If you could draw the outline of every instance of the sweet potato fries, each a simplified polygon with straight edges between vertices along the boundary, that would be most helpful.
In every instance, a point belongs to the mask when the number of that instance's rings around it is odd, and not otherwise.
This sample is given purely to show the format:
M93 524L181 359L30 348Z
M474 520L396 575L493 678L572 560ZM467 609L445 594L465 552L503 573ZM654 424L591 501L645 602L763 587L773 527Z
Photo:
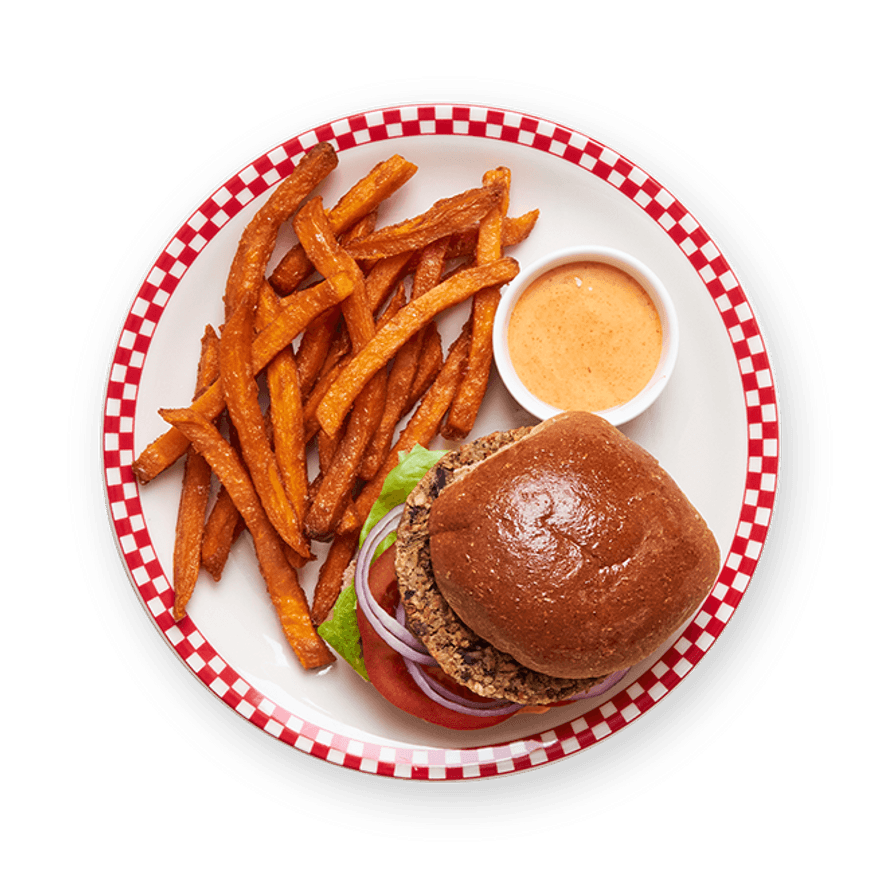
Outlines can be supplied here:
M491 325L500 290L518 271L517 263L503 252L529 235L538 213L507 217L511 175L506 167L488 170L480 185L440 200L408 220L379 224L388 199L416 173L417 167L397 154L377 165L328 209L318 188L340 163L332 145L323 142L310 150L252 218L242 234L222 293L223 323L218 334L209 326L203 339L194 396L187 406L159 410L169 428L143 449L131 469L145 485L185 457L174 552L174 617L182 618L201 569L218 581L233 542L246 530L286 639L304 668L316 668L334 661L315 628L331 611L345 570L358 547L358 532L399 454L443 436L458 441L470 431L485 392L491 361ZM442 312L471 299L470 314L446 352L436 321ZM312 542L329 542L310 602L300 582L300 569L317 563ZM281 253L279 230L291 223L297 243Z

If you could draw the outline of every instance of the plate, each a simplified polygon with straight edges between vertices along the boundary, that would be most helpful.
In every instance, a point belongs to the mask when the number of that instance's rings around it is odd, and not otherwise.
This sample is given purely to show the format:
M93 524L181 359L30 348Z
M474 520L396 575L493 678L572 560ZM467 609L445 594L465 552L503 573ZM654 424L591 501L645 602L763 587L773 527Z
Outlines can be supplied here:
M128 576L162 637L201 682L250 723L294 748L332 763L383 776L436 779L485 777L530 769L587 749L637 719L680 683L714 643L742 599L764 545L774 503L780 453L776 391L766 348L751 305L724 255L697 220L658 180L614 150L579 131L530 115L487 107L431 104L387 108L344 118L302 133L262 155L223 184L179 227L149 271L130 305L113 356L107 384L103 426L104 479L111 522ZM671 291L682 323L679 366L661 400L623 430L653 453L684 489L716 533L724 561L717 582L692 621L661 651L631 672L609 696L539 716L517 717L485 733L454 733L400 715L342 663L318 673L304 673L289 653L246 542L238 542L221 584L202 579L183 622L173 621L169 573L176 511L179 466L142 489L129 469L137 451L166 428L156 409L189 401L199 337L206 323L221 324L221 295L232 254L244 225L271 189L312 145L329 139L340 153L340 166L322 190L328 204L377 162L397 151L421 167L416 177L386 206L388 220L414 215L442 196L476 184L486 169L503 163L512 170L511 214L539 207L542 216L531 238L511 252L524 265L552 249L586 241L626 250L650 265ZM531 420L494 380L473 436ZM462 314L449 314L447 324L461 323Z
M476 105L420 104L384 108L349 116L301 133L261 155L216 189L173 235L132 297L112 357L102 415L103 473L110 522L128 577L162 638L200 682L249 723L295 749L332 764L379 776L445 780L498 776L543 766L590 748L635 721L680 684L716 641L745 595L765 542L774 506L779 459L777 392L765 342L751 304L723 252L690 211L650 173L591 136L533 115ZM207 323L219 327L226 274L242 229L259 205L309 148L323 139L335 144L340 165L319 189L328 205L378 162L397 152L419 166L418 174L383 207L383 223L418 214L439 198L478 184L485 169L505 164L512 170L511 215L540 207L541 218L529 239L509 252L524 266L552 249L589 242L628 251L650 266L669 288L682 323L678 368L658 403L622 429L659 459L706 518L722 550L722 567L715 585L692 620L605 696L538 715L519 716L487 731L453 732L410 718L386 703L342 661L316 673L304 673L286 646L247 541L238 541L219 584L203 574L184 620L173 621L170 573L181 464L141 488L130 469L137 452L166 429L157 409L189 402L200 338ZM472 437L534 420L517 406L495 375ZM446 338L467 314L461 307L443 318Z

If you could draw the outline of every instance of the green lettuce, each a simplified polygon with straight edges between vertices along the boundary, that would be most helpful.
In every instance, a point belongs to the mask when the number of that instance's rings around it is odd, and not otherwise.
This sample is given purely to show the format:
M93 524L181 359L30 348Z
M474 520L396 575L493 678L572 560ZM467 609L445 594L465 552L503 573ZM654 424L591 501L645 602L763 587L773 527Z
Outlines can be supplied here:
M350 664L361 677L369 681L364 662L359 629L357 625L355 588L353 582L341 591L332 610L332 616L318 626L318 633L336 652L344 660Z
M404 502L424 475L445 455L445 450L431 451L417 444L410 453L400 453L398 464L389 474L384 482L382 492L373 506L362 528L358 546L363 546L369 532L394 507ZM357 625L356 610L357 605L354 584L350 583L341 592L328 619L318 627L318 632L327 643L366 680L369 680L364 663L360 635ZM377 547L376 557L394 542L396 536L393 532Z

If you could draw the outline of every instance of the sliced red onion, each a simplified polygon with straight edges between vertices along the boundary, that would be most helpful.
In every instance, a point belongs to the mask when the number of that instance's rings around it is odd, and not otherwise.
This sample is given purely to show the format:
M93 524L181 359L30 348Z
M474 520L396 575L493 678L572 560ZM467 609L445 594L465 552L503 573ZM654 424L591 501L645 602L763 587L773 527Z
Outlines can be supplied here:
M358 604L378 635L391 647L398 652L406 659L421 663L436 664L422 644L408 629L387 613L373 597L368 584L369 568L378 545L395 530L404 506L401 504L389 511L371 531L357 557L354 581Z
M479 702L462 697L448 689L426 674L419 665L404 658L405 664L409 673L418 687L431 699L440 705L466 715L481 717L488 717L511 714L519 709L519 705L503 700L499 700L488 702Z
M418 639L419 646L424 652L419 658L404 658L421 665L432 666L440 665L437 662ZM395 619L400 626L406 628L407 633L412 635L406 626L406 613L402 602L398 601L396 608Z
M616 685L627 673L630 669L624 669L611 674L605 679L586 692L578 695L573 699L589 699L603 694Z

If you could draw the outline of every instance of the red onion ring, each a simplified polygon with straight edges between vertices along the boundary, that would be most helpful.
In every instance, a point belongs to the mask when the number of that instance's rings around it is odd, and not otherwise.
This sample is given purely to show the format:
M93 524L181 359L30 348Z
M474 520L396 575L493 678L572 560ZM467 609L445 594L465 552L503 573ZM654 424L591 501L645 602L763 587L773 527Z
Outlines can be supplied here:
M612 673L602 681L589 690L572 698L575 699L589 699L604 694L618 683L628 673L629 669L624 669Z
M380 637L391 647L405 658L415 662L436 665L436 663L418 639L404 626L385 611L373 597L368 584L368 573L376 548L390 534L395 530L404 506L401 504L389 511L371 531L357 557L354 581L357 601L368 621Z
M480 717L487 717L510 714L518 710L520 705L503 700L499 700L487 702L480 702L469 700L454 693L426 674L419 665L404 658L404 662L409 673L416 685L432 700L440 705L463 714Z

